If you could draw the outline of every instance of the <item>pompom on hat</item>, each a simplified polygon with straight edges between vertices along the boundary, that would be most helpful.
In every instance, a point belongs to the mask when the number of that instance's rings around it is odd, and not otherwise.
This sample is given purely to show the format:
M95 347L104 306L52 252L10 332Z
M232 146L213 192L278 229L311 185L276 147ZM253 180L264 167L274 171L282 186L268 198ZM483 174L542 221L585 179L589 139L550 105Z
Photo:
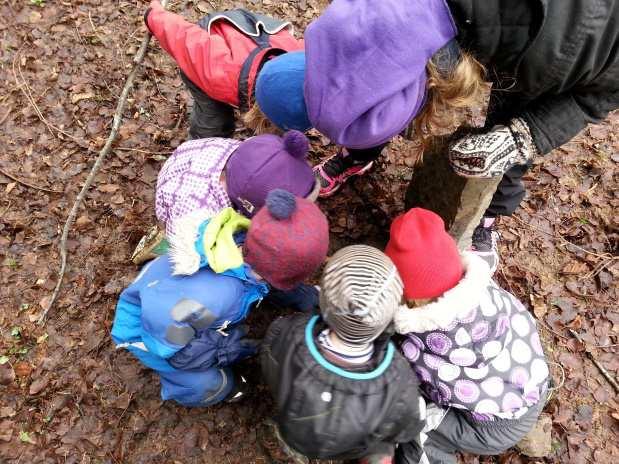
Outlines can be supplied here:
M428 299L438 297L455 286L461 280L464 271L461 258L454 239L446 232L443 219L433 212L422 208L413 208L393 221L390 232L390 239L385 250L385 254L390 257L398 269L404 285L404 297L409 300L416 299Z
M299 197L315 200L319 190L319 186L315 178L311 167L306 159L309 149L309 143L304 134L298 131L288 131L281 137L270 134L266 134L253 137L244 141L230 157L225 168L227 191L231 201L240 212L248 217L252 217L264 205L268 193L274 189L281 188Z
M312 275L322 263L326 257L329 241L329 231L327 219L315 204L305 199L296 197L289 192L281 189L275 189L268 194L265 204L253 218L243 249L245 262L256 272L270 284L276 288L286 290L293 288Z

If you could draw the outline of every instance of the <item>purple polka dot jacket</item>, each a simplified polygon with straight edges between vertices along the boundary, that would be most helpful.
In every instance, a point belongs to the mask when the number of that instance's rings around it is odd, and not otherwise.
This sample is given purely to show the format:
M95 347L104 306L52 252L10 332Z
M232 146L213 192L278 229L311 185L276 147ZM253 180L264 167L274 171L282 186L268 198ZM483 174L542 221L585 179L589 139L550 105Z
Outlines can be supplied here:
M165 226L167 237L174 237L182 227L183 221L187 222L187 217L196 219L192 223L199 224L203 221L213 216L226 207L230 207L231 203L224 185L220 180L222 172L229 158L238 147L241 142L235 140L222 138L206 138L189 141L181 144L165 162L158 176L156 191L156 216ZM194 236L196 231L191 231Z
M468 410L477 420L491 420L495 418L515 419L521 416L531 406L539 402L546 390L549 372L534 319L521 302L494 282L488 264L473 253L467 252L461 254L466 273L458 285L430 304L416 308L400 307L395 316L396 332L407 336L400 347L419 378L425 396L439 406Z

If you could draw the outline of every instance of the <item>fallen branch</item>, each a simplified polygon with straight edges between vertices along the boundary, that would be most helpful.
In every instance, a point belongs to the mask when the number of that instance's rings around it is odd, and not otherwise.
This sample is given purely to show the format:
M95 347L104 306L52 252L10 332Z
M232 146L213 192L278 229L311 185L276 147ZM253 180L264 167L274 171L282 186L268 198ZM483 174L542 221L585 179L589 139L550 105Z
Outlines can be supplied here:
M83 201L87 192L94 180L104 160L111 150L112 145L116 138L122 121L122 113L140 65L145 57L152 34L148 31L143 39L140 47L133 60L133 67L128 76L122 91L113 117L113 121L110 133L105 144L99 153L89 174L71 209L63 228L61 239L59 245L60 258L61 260L57 283L55 287L50 300L40 317L38 323L42 324L57 298L61 289L67 263L67 241L69 232L77 215L79 207ZM163 9L167 7L168 0L162 0Z
M62 191L49 189L31 184L23 180L16 177L10 173L5 171L0 168L0 173L6 177L20 184L33 189L51 193L57 193L55 194L63 193Z
M596 366L600 372L605 378L613 387L616 393L619 393L619 385L616 379L596 360L591 352L587 349L586 345L582 339L578 334L578 333L571 329L568 330L572 336L585 346L585 351L592 362Z

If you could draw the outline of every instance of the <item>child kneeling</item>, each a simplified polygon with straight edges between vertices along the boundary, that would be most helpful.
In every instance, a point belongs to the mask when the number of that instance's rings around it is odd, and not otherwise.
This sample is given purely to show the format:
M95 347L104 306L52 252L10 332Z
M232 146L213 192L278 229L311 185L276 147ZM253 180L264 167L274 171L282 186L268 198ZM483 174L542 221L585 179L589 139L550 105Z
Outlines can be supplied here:
M169 253L159 257L146 265L132 284L121 293L112 330L112 336L118 348L125 348L160 376L162 400L172 399L186 406L208 406L224 400L238 400L243 392L243 378L236 379L230 367L239 360L256 353L257 344L244 338L245 331L239 324L247 315L251 307L267 295L271 286L284 290L293 288L316 271L326 256L328 245L328 222L315 204L282 190L274 190L267 197L266 204L251 221L228 207L212 218L201 223L192 242L199 269L190 275L179 275L174 270L180 258L192 257L188 250L171 250L177 254L173 260Z
M489 264L472 252L459 253L452 238L446 233L442 219L431 211L415 208L395 219L391 228L391 236L385 252L397 266L404 284L404 296L409 305L399 308L394 318L396 331L406 337L401 349L418 376L424 396L439 408L428 408L428 422L420 442L411 442L398 447L396 463L456 463L455 453L459 451L483 455L499 454L519 442L535 424L544 406L548 389L549 371L534 319L519 300L493 282Z
M261 355L263 373L276 401L277 411L275 418L279 435L288 447L310 458L325 459L354 459L363 457L365 462L391 462L396 443L414 439L421 432L425 404L418 393L418 383L414 374L390 341L389 328L402 296L402 282L394 265L383 253L369 246L357 245L341 249L329 259L322 277L320 297L320 316L301 314L280 318L272 323L264 340Z

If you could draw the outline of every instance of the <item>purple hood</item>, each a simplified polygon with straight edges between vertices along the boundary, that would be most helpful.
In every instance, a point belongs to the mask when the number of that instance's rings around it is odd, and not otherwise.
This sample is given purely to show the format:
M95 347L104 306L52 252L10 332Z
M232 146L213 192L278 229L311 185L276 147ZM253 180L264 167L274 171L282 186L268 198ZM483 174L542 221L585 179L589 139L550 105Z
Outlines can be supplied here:
M305 34L306 64L305 97L309 119L316 128L335 142L349 148L368 148L385 142L402 131L423 105L425 98L426 75L425 66L432 55L456 35L456 28L444 0L334 0L320 17L309 25Z

